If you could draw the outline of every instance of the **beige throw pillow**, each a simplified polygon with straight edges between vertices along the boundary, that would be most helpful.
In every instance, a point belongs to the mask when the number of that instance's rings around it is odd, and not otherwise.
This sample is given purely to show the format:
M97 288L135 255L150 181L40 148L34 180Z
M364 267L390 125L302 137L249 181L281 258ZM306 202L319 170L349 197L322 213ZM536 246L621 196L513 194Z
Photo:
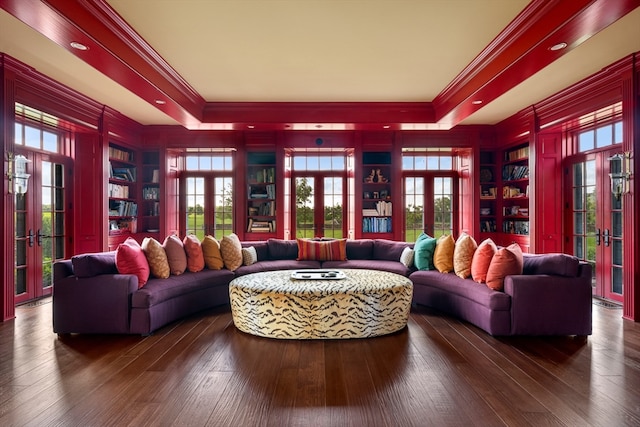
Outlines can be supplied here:
M147 260L151 275L158 278L168 278L170 274L170 270L168 261L165 250L159 242L153 238L149 237L145 237L141 246Z
M454 271L456 275L464 279L471 276L471 267L474 254L477 248L477 244L473 237L464 232L459 237L455 244L453 260L454 266Z
M231 271L234 271L243 264L242 247L238 237L234 232L229 235L223 237L220 243L220 250L225 267Z

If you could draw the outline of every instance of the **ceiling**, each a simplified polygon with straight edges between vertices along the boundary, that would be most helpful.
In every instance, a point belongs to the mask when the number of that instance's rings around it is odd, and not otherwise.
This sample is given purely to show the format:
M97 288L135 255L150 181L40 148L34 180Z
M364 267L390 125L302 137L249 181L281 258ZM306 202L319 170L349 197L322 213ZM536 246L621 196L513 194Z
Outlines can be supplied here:
M54 79L143 124L183 125L191 129L208 129L226 123L232 128L251 123L244 111L269 111L262 123L280 124L304 121L319 123L410 122L429 128L447 129L456 124L494 124L640 49L640 2L629 0L524 1L520 0L137 0L0 0L0 50ZM85 53L70 48L69 41L79 41L90 47ZM564 41L568 47L555 53L549 50L550 45ZM362 105L360 116L340 114ZM315 112L304 113L311 104Z

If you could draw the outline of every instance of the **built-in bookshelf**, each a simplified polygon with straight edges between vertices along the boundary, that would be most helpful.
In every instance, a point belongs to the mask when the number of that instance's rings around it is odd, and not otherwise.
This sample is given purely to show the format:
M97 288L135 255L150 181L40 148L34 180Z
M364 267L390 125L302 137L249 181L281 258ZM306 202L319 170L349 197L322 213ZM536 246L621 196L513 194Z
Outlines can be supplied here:
M157 151L146 151L142 152L142 176L141 199L140 201L141 207L139 214L139 231L150 233L158 233L160 230L161 206L160 166L160 153Z
M498 193L498 177L496 172L498 169L495 160L495 153L492 151L480 151L480 158L479 180L480 184L480 206L479 211L480 233L493 233L497 231L497 220L496 220L498 205L497 201Z
M276 231L276 211L277 207L276 188L276 159L275 152L271 151L247 152L247 195L246 208L247 214L246 233L272 234L275 235Z
M504 151L501 170L502 176L502 189L501 193L502 201L501 207L502 225L502 232L508 235L529 236L529 146L526 144ZM508 237L506 243L510 241Z
M392 171L391 153L387 151L382 151L378 152L363 152L363 157L362 166L363 170L362 195L362 233L365 234L373 233L377 234L386 233L392 233L392 214L393 210L392 197L393 186L391 181Z
M137 171L136 160L134 151L115 144L109 144L109 151L108 208L108 216L109 220L108 231L109 235L117 235L137 233L138 202L137 204Z

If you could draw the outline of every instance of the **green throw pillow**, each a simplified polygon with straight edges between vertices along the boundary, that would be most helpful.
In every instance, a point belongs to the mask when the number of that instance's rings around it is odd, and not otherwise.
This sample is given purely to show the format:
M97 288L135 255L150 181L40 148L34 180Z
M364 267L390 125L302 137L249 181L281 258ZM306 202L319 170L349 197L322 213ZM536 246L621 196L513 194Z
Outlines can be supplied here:
M417 269L422 270L434 270L435 268L433 260L437 240L434 238L429 236L423 232L418 237L414 246L414 263Z

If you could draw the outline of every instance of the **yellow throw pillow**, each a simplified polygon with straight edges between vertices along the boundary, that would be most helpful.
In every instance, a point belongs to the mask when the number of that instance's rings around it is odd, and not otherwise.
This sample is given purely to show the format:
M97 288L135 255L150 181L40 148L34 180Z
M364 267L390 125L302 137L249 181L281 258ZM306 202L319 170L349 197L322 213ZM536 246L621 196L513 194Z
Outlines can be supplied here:
M434 254L434 265L437 270L442 273L448 273L453 271L454 267L453 262L453 258L455 246L455 241L451 235L446 234L438 238Z
M242 247L239 238L234 232L229 235L223 237L220 243L220 250L225 267L230 271L234 271L243 264Z
M456 275L464 279L471 276L471 268L473 256L477 248L477 244L473 237L464 232L458 237L455 246L453 258L454 270Z
M147 260L151 274L155 277L164 279L170 277L170 269L167 256L164 248L156 239L149 237L145 237L141 246Z
M205 264L208 269L217 270L224 268L224 263L220 249L220 244L212 235L206 235L202 241L202 247L204 258Z

